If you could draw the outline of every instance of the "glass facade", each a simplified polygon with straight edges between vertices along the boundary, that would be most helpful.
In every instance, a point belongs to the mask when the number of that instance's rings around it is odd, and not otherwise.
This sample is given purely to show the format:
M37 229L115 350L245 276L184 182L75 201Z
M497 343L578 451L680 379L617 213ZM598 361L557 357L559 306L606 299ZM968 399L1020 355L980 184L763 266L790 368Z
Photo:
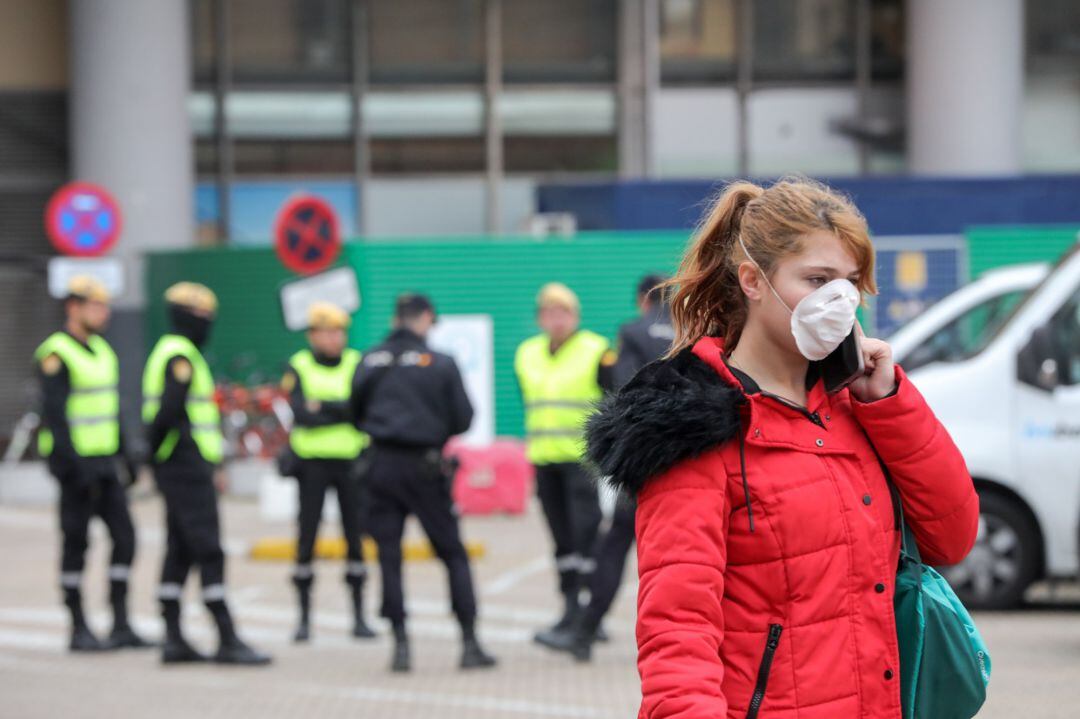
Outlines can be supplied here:
M905 3L901 0L263 0L189 0L194 91L190 104L195 131L197 172L204 178L313 176L361 181L364 176L468 175L498 185L503 176L538 177L564 173L609 175L624 171L680 175L770 173L779 168L816 174L889 173L903 171ZM1042 137L1060 136L1043 108L1061 100L1064 74L1080 66L1080 5L1072 0L1043 0L1025 3L1030 127L1047 129L1026 133L1030 168L1052 171L1073 162L1071 151L1045 147ZM218 88L227 87L224 126L230 152L221 153L215 109ZM626 113L651 108L643 131ZM640 142L646 161L629 160L627 145ZM217 31L224 17L229 32Z

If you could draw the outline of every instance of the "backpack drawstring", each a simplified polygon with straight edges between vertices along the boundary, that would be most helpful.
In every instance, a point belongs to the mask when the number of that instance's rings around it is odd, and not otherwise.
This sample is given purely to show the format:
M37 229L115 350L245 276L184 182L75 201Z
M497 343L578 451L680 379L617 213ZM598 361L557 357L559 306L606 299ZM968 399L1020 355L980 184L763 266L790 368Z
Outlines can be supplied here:
M751 497L749 489L746 467L745 450L745 438L741 421L738 434L739 438L739 450L741 474L749 522L749 532L754 533L754 521L752 512Z

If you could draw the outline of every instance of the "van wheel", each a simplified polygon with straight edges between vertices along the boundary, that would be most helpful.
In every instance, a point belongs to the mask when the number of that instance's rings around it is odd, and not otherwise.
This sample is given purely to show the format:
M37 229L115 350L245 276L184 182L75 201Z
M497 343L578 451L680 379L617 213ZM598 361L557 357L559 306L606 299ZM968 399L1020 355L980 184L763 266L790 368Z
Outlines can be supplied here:
M996 494L980 494L980 519L976 543L967 557L958 565L942 569L942 573L966 607L970 609L998 610L1013 607L1020 603L1026 590L1037 578L1039 542L1038 531L1031 519L1015 502Z

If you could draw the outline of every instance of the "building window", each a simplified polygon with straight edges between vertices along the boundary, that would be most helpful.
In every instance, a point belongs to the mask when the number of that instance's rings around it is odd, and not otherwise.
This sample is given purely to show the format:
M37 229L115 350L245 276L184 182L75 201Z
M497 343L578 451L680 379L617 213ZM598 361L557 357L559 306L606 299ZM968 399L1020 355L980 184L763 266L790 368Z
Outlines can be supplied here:
M229 0L232 80L239 84L285 84L301 82L340 83L349 81L351 61L351 16L349 0Z
M855 23L854 2L850 0L756 0L753 5L753 77L761 81L799 81L803 80L852 81L855 75Z
M661 81L668 85L731 82L735 79L737 58L737 39L736 0L660 0L660 31Z
M876 80L900 80L903 76L905 52L905 18L902 0L870 0L870 33L872 68L872 77Z
M504 161L506 173L534 173L588 172L611 173L617 169L617 145L614 136L513 136L504 138Z
M482 83L484 78L484 0L371 0L368 4L370 81L374 84L442 83Z
M513 83L590 82L610 83L615 81L616 53L616 0L502 0L502 44L505 82Z
M1026 47L1029 71L1054 70L1067 69L1075 72L1080 63L1080 4L1073 0L1039 0L1026 3Z
M370 140L371 171L375 175L425 174L442 173L481 173L485 167L485 142L483 137L383 137Z
M233 141L234 168L237 175L349 175L353 172L354 160L353 144L348 140L245 139Z

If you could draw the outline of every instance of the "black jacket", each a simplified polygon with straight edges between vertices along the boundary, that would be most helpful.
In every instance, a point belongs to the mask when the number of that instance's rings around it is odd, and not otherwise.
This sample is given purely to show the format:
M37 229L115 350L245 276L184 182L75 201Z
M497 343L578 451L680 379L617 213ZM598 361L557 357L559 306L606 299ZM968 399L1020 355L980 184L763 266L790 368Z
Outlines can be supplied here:
M620 329L618 337L618 358L614 367L614 384L617 389L628 383L638 371L647 364L658 359L667 352L674 337L674 330L671 322L670 311L667 305L657 304L636 320L624 324Z
M473 409L466 393L460 371L451 356L429 350L424 339L408 330L400 329L391 333L383 343L366 352L354 378L352 397L353 413L359 427L370 435L375 443L401 445L422 448L441 448L450 437L465 432L472 422Z

